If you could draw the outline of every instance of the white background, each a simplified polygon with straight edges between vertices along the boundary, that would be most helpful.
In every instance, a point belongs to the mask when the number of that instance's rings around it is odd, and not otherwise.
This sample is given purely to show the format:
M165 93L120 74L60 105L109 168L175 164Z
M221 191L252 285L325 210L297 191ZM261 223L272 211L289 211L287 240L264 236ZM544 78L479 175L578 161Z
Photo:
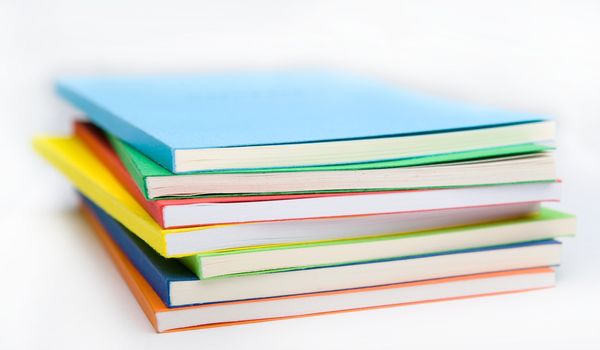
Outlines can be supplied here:
M600 159L600 2L596 1L280 1L20 1L0 1L0 138L1 142L0 203L1 226L0 263L0 348L76 348L171 349L184 346L211 349L240 347L245 349L286 348L332 348L349 349L417 347L446 348L521 348L570 349L600 348L600 243L598 194ZM75 195L65 180L31 151L30 140L35 133L68 133L75 112L53 94L52 82L58 75L76 73L181 71L313 65L349 69L393 79L402 85L456 98L554 115L559 119L559 155L561 174L565 182L564 200L559 206L579 215L578 238L566 242L558 287L548 291L292 320L163 335L155 334L120 276L77 211Z

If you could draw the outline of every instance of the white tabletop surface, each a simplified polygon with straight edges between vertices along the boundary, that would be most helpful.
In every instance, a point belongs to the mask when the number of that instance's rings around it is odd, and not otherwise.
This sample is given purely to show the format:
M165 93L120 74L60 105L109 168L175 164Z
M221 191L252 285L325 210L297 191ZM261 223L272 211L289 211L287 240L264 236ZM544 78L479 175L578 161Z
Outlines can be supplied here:
M7 1L0 2L0 105L1 169L0 222L1 226L0 349L45 348L70 349L173 349L177 347L265 349L284 348L397 349L401 347L478 349L484 348L600 349L600 243L599 220L600 138L600 3L596 1L361 1L115 1ZM456 98L554 115L559 121L558 153L565 200L557 206L579 215L578 237L566 241L556 288L538 292L412 306L161 335L156 335L103 249L76 209L76 197L66 181L31 151L30 138L38 133L67 133L75 111L57 98L52 91L52 80L63 74L115 72L201 71L219 69L310 65L351 69L396 80L399 84Z

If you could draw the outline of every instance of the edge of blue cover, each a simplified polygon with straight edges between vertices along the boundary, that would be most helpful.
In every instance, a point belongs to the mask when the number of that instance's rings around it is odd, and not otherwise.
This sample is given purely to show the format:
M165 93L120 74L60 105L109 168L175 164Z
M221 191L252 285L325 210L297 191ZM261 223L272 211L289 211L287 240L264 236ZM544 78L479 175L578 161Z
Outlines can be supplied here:
M169 284L173 281L187 281L199 279L193 273L181 264L178 260L164 258L139 238L128 230L85 196L81 195L84 202L93 212L111 238L118 246L136 268L143 276L163 301L168 307L172 306L170 298L170 288Z
M148 156L156 162L174 173L174 161L173 150L167 145L115 115L109 111L96 105L89 100L83 97L70 88L68 79L64 79L57 82L56 87L57 93L80 110L86 113L86 117L103 129L108 130L122 140L126 140L130 143L134 144Z

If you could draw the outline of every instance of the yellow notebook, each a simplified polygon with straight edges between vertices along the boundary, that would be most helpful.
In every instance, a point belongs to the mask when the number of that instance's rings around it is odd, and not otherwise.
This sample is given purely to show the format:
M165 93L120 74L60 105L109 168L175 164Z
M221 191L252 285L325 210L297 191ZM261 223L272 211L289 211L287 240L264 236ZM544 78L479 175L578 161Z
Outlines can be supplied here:
M173 255L167 254L166 245L166 236L179 233L203 230L212 226L166 229L161 228L139 203L135 200L92 152L76 137L39 137L34 140L34 148L56 167L65 174L75 187L118 221L142 239L163 256L171 257L182 256L191 254L181 254Z

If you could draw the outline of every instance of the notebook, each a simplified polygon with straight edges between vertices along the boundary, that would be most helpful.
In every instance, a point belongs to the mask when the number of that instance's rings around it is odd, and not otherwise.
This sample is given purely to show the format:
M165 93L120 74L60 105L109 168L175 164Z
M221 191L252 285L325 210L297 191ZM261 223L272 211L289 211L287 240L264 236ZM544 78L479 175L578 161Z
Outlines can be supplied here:
M295 232L289 228L285 231L267 230L259 223L238 225L209 225L180 228L163 229L83 143L75 138L38 138L35 142L36 149L68 177L71 182L81 191L161 254L167 256L183 256L205 251L255 245L302 242L318 239L325 240L383 234L379 231L370 232L368 226L360 230L340 230L346 226L334 224L338 229L309 232L310 236L290 235L291 242L283 233ZM343 202L344 196L274 201L204 204L206 214L220 214L242 218L246 215L265 215L269 210L249 212L238 209L242 204L248 208L258 208L264 203L276 208L272 213L271 220L284 208L289 213L311 214L318 215L359 208L361 213L365 214L363 206L374 211L385 205L409 213L432 209L446 209L490 205L558 200L560 183L552 183L538 183L422 191L405 191L401 193L356 195L344 199L353 206L332 205ZM407 201L395 201L386 196L402 197ZM286 220L271 223L292 228L294 225L285 226ZM433 227L438 227L439 223L432 219ZM190 208L181 207L183 215ZM180 216L179 220L185 220L187 216ZM217 217L218 221L222 221L223 217ZM363 201L356 201L360 196Z
M176 260L163 258L133 234L87 199L86 204L100 222L105 230L161 298L169 307L254 299L358 288L489 272L557 265L560 263L560 242L548 240L484 248L466 249L447 253L418 255L407 258L386 259L368 263L358 263L327 267L310 268L290 271L201 280Z
M339 291L314 293L283 297L172 308L166 305L143 276L114 242L91 210L83 205L83 212L110 255L149 320L157 332L189 330L283 319L348 311L353 311L398 305L410 305L416 303L448 300L532 290L553 287L555 282L554 270L547 268L524 269L445 278L416 282L404 283Z
M60 95L84 112L93 122L131 145L164 167L175 173L205 170L268 168L357 163L406 158L552 140L554 136L554 123L544 116L510 111L452 101L402 89L390 83L347 74L316 71L264 71L202 74L98 76L64 78L58 82L57 88Z
M110 137L111 143L132 176L147 198L152 199L163 197L188 197L211 196L228 194L239 195L322 193L334 193L354 191L375 191L454 187L556 180L555 162L552 152L541 152L550 148L546 145L526 144L482 149L478 150L389 161L333 166L285 168L263 172L252 170L241 172L205 172L176 175L169 172L136 150L114 137Z

